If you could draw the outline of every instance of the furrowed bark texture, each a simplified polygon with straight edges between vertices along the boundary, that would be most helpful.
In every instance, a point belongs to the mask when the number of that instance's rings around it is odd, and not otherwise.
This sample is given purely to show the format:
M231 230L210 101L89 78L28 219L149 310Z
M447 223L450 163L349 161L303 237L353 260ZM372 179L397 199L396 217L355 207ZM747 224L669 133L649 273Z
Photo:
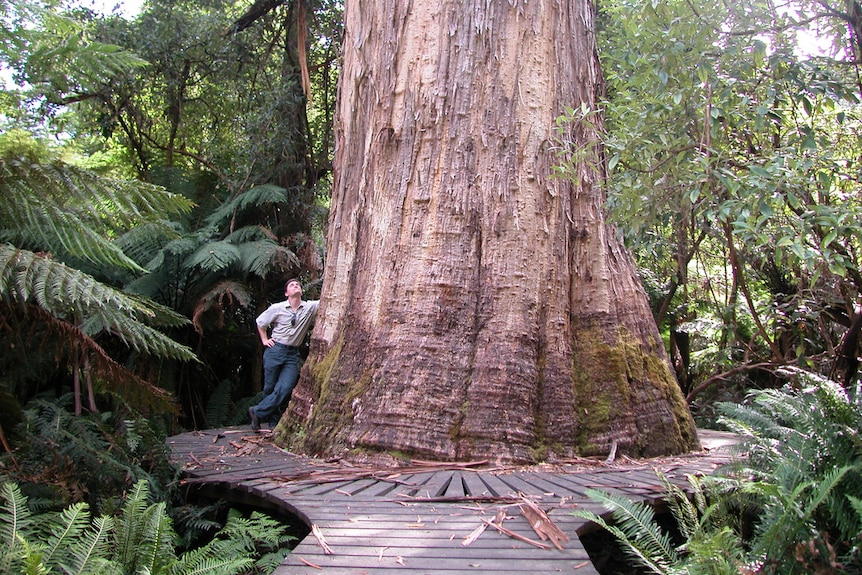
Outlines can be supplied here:
M593 37L594 6L586 0L453 1L389 0L362 2L346 0L344 62L340 83L335 177L322 302L311 351L287 413L276 431L277 440L293 448L330 456L351 449L390 450L435 459L491 458L514 461L607 452L615 440L623 454L654 455L686 451L697 446L695 428L673 376L631 259L619 245L602 214L600 125L566 124L563 136L578 147L577 182L551 177L559 143L555 120L567 107L594 106L602 83Z

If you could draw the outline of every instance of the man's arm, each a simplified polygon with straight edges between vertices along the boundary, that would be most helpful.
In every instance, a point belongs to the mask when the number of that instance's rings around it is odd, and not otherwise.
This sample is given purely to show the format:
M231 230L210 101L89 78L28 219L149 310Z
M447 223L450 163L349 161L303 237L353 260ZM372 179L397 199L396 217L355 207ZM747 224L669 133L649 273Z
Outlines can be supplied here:
M262 344L267 347L272 347L275 345L275 341L269 337L266 327L258 327L257 328Z

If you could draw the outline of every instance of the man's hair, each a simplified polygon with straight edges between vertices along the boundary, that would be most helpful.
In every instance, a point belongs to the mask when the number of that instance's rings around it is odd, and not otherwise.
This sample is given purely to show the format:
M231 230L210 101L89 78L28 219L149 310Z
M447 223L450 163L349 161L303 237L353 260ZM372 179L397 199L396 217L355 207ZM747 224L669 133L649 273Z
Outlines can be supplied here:
M294 282L295 282L299 284L301 288L303 286L302 285L301 281L297 278L291 278L286 281L286 282L284 286L286 292L288 285Z

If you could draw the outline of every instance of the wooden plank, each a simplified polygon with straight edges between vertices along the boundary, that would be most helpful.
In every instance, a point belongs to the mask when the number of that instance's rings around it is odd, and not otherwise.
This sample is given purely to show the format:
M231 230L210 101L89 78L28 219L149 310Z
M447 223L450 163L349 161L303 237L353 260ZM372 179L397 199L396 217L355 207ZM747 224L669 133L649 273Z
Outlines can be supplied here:
M472 471L464 471L462 474L462 478L463 482L466 487L466 491L465 495L472 496L484 496L491 495L491 492L487 485L481 480L476 472Z
M631 497L639 497L641 493L627 481L618 479L610 475L601 473L593 473L593 474L577 476L573 475L563 474L556 476L555 480L563 483L573 483L572 493L584 493L586 488L608 491L613 491L621 493Z
M419 497L438 497L442 495L449 484L454 473L452 470L443 470L441 471L422 473L414 475L416 486L409 489L399 489L395 491L398 493Z
M509 491L513 493L522 494L532 496L541 496L542 494L541 490L530 484L525 481L515 473L504 473L496 475L498 479L510 487Z
M544 472L535 472L536 479L541 479L544 483L555 488L561 495L572 498L579 499L585 498L585 492L587 488L584 486L584 482L593 480L584 478L583 481L577 481L578 476L561 474L556 474Z
M478 574L499 575L503 573L514 573L528 575L532 573L545 574L571 573L573 575L599 575L598 571L587 561L568 563L564 563L549 571L538 571L529 569L529 565L518 564L510 565L503 571L484 567L480 564L461 569L446 569L414 570L407 566L392 568L388 567L366 566L359 569L351 566L343 567L326 566L325 568L317 565L306 559L311 565L303 562L300 555L293 558L274 571L272 575L319 575L323 573L327 575L398 575L404 573L409 573L443 575L474 575Z
M447 497L465 497L465 490L462 478L462 474L459 470L452 473L450 481L444 492L440 495Z
M500 497L516 496L517 494L510 485L507 484L502 481L494 473L481 473L477 476L486 484L493 495Z
M552 483L540 474L536 472L520 472L514 474L526 483L532 486L541 496L542 500L546 500L550 498L560 498L572 495L568 490L562 489L560 485Z
M420 573L437 573L449 571L462 571L502 573L556 573L564 570L571 573L575 564L583 562L585 558L562 555L557 557L549 556L543 558L531 557L520 560L505 558L472 558L468 556L454 558L426 557L407 549L403 555L391 555L384 551L381 555L377 549L372 550L366 555L312 554L305 550L297 549L284 562L288 565L300 565L299 557L323 568L323 572L328 574L332 569L351 568L353 574L361 573L366 569L395 569Z
M293 493L297 496L312 496L331 494L337 490L348 485L353 482L347 480L345 481L333 482L329 482L317 484L311 483L294 485Z
M358 495L367 489L368 489L378 483L377 479L368 478L366 479L355 480L344 486L338 490L350 496Z
M391 497L400 490L404 489L411 490L416 488L413 475L402 476L383 479L376 479L374 484L355 494L354 497L366 499L368 498Z

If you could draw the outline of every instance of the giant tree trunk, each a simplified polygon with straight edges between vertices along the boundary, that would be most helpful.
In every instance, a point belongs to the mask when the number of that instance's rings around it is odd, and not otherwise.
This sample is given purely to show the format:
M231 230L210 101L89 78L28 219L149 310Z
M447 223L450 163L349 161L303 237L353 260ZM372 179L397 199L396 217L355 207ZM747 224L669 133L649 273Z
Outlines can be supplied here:
M588 0L506 1L347 0L332 208L321 308L308 361L276 436L284 445L318 454L341 454L349 449L401 452L434 459L492 458L517 461L606 452L615 441L623 453L649 455L683 452L698 445L694 425L672 373L632 262L606 224L602 212L604 167L597 134L601 122L565 124L562 135L578 147L575 181L551 177L558 144L555 119L567 108L594 107L602 83L593 34L594 7Z

